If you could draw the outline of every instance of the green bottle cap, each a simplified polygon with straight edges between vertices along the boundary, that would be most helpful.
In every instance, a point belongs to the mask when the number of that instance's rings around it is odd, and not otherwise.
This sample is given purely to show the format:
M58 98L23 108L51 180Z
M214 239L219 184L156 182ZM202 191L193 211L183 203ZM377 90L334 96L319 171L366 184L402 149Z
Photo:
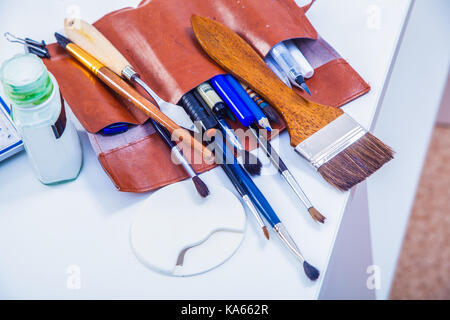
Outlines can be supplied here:
M41 59L32 54L19 54L4 62L0 70L0 78L6 95L14 104L21 106L36 106L46 101L51 96L53 89L53 84L46 68Z

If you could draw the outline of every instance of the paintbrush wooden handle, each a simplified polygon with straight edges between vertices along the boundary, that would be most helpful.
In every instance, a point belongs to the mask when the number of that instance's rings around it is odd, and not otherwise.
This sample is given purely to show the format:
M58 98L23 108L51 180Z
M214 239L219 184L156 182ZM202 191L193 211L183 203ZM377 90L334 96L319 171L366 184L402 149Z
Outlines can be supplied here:
M65 31L70 34L69 38L73 43L68 44L66 48L74 57L93 72L106 84L114 91L132 103L141 110L148 116L166 128L176 142L181 141L186 145L201 153L207 161L211 161L214 157L212 152L191 136L189 132L181 128L177 124L164 114L158 108L145 98L119 76L124 68L130 65L126 59L121 54L95 27L84 21L79 19L69 20L65 19ZM97 60L98 56L102 61ZM82 44L86 49L82 48Z
M83 20L74 18L64 20L65 33L70 40L71 40L84 50L88 52L95 57L106 66L120 76L124 68L131 65L126 59L103 34L91 24Z
M214 157L211 151L205 147L202 143L192 137L188 131L183 129L161 112L158 108L145 98L115 73L107 67L102 67L97 70L97 76L115 92L129 101L142 111L148 116L162 125L168 130L176 142L181 141L195 150L203 154L207 161L211 161Z
M249 44L233 31L216 21L201 16L192 16L191 21L195 36L208 55L222 67L248 85L258 93L282 115L287 124L291 140L291 145L295 146L344 113L340 109L315 103L307 100L298 95L289 88L274 74L255 50Z

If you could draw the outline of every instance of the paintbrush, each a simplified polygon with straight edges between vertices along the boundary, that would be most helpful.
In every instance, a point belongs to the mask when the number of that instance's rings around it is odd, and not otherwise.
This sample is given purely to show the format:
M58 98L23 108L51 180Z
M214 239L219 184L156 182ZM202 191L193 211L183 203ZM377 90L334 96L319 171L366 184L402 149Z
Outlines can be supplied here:
M206 161L210 162L213 161L214 157L211 151L204 147L202 143L196 140L184 129L183 129L165 115L155 106L121 78L108 68L85 51L79 47L67 38L58 33L54 33L59 45L64 48L76 59L93 73L109 87L118 94L129 101L151 118L166 128L176 142L181 141L190 147L202 154Z
M80 28L75 28L75 25L70 26L70 22L66 20L65 23L66 31L72 36L72 40L84 50L103 63L114 72L121 71L118 75L122 75L128 80L140 85L155 101L159 107L171 108L173 105L169 104L161 99L153 92L149 86L145 84L133 70L132 66L126 59L106 37L92 25L82 20L78 20L72 23L80 23ZM193 181L194 185L200 196L205 197L209 196L209 190L205 183L200 178L188 161L183 155L182 151L177 144L171 140L171 135L158 123L152 119L150 119L158 134L166 144ZM189 124L190 118L186 115L188 121L183 121ZM177 106L184 114L184 110ZM132 74L126 78L126 74Z
M131 82L139 86L150 95L163 113L173 120L180 126L192 131L198 131L182 107L168 102L159 97L140 77L133 67L121 53L98 29L91 24L81 19L76 18L64 19L64 27L66 35L69 39L98 60L118 75L122 76Z
M261 130L255 125L250 125L250 131L257 141L259 146L264 150L271 162L277 169L280 174L294 191L297 196L304 205L313 219L318 222L324 223L326 218L314 207L304 192L295 178L278 154L273 148L267 138L263 136Z
M223 159L224 162L235 176L239 182L246 191L249 197L258 210L264 217L274 230L282 242L294 255L302 264L304 271L308 278L314 281L318 278L320 274L318 270L307 261L302 254L297 245L265 197L250 177L232 155L228 155L227 149L225 141L218 141L219 139L215 140L216 159ZM222 158L217 154L222 152Z
M233 31L216 21L201 16L192 16L191 21L195 36L206 53L222 67L252 88L276 109L282 116L287 124L292 146L318 170L325 180L340 190L347 190L365 179L393 158L393 151L381 141L370 133L340 109L315 103L301 97L286 86L267 66L259 55L249 44Z
M201 117L205 119L209 116L218 123L218 119L216 118L206 102L196 90L192 90L184 95L182 101L186 102L181 104L185 109L189 107L189 114L192 120L197 123ZM263 220L250 199L247 191L241 184L238 178L233 173L226 163L226 161L219 163L220 164L232 183L255 218L262 230L265 237L269 240L269 234ZM212 138L222 141L226 135L224 128L219 126L219 132L215 132ZM247 167L250 165L244 163L248 172L254 169ZM222 158L216 158L217 160Z
M260 214L251 200L248 193L246 189L235 175L229 166L224 162L221 166L224 171L243 200L246 204L252 214L255 218L258 224L267 240L271 239L270 238L268 230Z

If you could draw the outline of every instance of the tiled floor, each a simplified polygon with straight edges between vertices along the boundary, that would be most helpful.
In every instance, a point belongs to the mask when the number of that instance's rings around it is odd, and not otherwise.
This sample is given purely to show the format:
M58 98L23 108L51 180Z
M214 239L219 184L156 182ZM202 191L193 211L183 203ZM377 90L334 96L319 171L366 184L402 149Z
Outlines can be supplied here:
M437 126L434 132L423 171L400 257L391 291L391 299L450 299L450 127Z

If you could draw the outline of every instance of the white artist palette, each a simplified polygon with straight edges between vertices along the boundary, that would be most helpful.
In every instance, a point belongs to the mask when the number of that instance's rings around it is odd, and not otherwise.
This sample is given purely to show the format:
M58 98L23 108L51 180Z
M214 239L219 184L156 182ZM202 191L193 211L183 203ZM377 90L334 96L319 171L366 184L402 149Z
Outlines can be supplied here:
M133 250L140 262L157 272L173 276L189 276L201 274L211 270L222 264L236 252L244 237L246 222L245 211L239 199L230 191L223 187L215 185L208 185L211 194L206 198L201 198L190 180L171 185L156 192L147 199L132 223L130 234L130 239Z

